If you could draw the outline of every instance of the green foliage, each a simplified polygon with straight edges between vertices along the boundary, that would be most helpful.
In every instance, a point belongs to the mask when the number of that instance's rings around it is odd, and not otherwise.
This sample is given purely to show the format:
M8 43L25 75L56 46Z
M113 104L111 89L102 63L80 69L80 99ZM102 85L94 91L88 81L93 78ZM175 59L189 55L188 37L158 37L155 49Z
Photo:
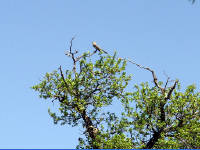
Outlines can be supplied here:
M71 124L75 127L81 118L81 111L90 109L90 115L94 118L101 107L104 107L110 105L115 97L120 98L123 94L124 90L132 76L127 76L125 71L126 61L122 61L122 59L116 59L116 53L112 56L104 56L100 55L100 58L93 63L91 60L86 60L87 56L80 60L79 67L80 68L79 72L74 73L68 69L65 74L66 78L63 80L61 75L56 70L51 73L46 73L45 77L41 83L32 87L32 88L40 93L39 97L46 99L56 99L60 101L60 106L59 110L62 116L57 116L49 110L49 114L54 118L54 122L62 121L62 124Z
M131 149L133 146L133 144L130 138L128 138L123 134L115 134L113 137L109 138L106 136L105 137L102 133L102 135L97 137L96 140L98 142L95 142L96 146L97 144L99 148L104 149ZM103 137L105 138L102 138Z
M160 90L156 87L150 88L147 83L143 83L139 86L135 86L136 90L133 94L130 100L131 101L135 102L135 107L129 107L131 106L126 102L125 112L126 110L126 115L131 124L130 128L132 128L134 132L133 134L135 138L139 141L135 143L140 147L141 141L145 144L154 133L156 131L161 130L161 136L156 144L153 148L160 148L164 149L175 148L200 148L200 141L200 126L200 93L195 91L195 85L188 86L184 93L177 89L172 93L171 98L166 100L160 92ZM161 105L164 104L165 119L166 120L162 121L161 114L162 112Z
M158 148L162 149L169 148L200 148L200 93L196 92L196 88L194 85L188 86L185 91L181 91L180 84L174 89L166 86L164 92L158 87L163 85L163 83L159 81L159 86L151 86L147 83L142 83L139 85L135 85L132 91L128 92L126 88L132 76L126 74L126 60L119 58L117 58L116 53L112 56L107 55L105 56L101 51L96 60L92 60L89 53L85 53L77 64L79 70L75 72L67 69L63 75L61 67L57 70L46 74L44 78L39 84L32 87L34 90L39 92L40 98L53 100L57 100L59 103L59 113L53 113L49 108L48 112L53 119L55 124L60 123L63 125L67 124L73 126L82 125L85 137L79 137L79 144L77 148L124 149L139 148ZM115 114L117 113L104 109L112 106L113 101L117 101L124 108L121 116ZM170 92L170 97L167 96Z

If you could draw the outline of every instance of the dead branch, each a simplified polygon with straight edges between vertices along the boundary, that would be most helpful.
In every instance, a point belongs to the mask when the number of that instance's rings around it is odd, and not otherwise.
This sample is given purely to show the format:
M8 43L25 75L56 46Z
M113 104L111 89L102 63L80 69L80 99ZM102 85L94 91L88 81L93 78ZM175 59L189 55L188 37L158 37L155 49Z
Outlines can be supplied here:
M168 83L170 78L168 77L167 76L167 80L165 84L164 89L166 90Z
M134 64L140 68L150 71L152 73L153 79L155 86L159 88L164 96L165 94L165 92L167 88L168 83L170 78L168 77L164 87L163 89L158 83L158 80L154 71L154 70L151 69L147 67L141 66L143 65L138 64L133 61L129 59L124 59L126 60L133 64ZM167 97L164 99L170 99L172 93L178 83L178 80L176 80L173 85L172 87L171 85L169 92L167 93Z
M129 59L125 59L128 61L133 64L134 64L140 68L150 71L152 73L153 79L155 86L159 88L161 90L162 94L164 94L164 90L165 92L164 88L163 88L158 84L158 80L154 71L151 69L147 67L141 66L143 65L138 64L133 61Z
M74 52L72 51L73 41L75 38L76 37L73 37L70 42L69 52L68 50L65 54L66 55L72 58L73 62L73 71L75 74L76 70L76 62L77 62L82 58L85 56L86 57L90 57L96 53L98 52L96 51L100 51L101 53L101 51L107 54L109 54L107 52L99 48L100 47L96 45L96 42L94 42L92 43L94 48L96 49L91 53L87 54L88 55L82 54L81 56L75 57L75 54L79 53L78 52L76 49Z
M172 86L171 86L166 98L164 99L170 99L172 93L178 83L178 80L176 80Z

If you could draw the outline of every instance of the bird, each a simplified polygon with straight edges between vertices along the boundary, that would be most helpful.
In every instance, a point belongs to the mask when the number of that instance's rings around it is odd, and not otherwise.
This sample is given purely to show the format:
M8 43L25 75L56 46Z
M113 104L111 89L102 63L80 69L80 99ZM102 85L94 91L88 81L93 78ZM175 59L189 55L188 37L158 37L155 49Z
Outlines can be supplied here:
M93 47L97 50L96 51L98 50L99 52L103 52L107 54L108 54L108 53L99 47L96 43L97 42L92 42Z

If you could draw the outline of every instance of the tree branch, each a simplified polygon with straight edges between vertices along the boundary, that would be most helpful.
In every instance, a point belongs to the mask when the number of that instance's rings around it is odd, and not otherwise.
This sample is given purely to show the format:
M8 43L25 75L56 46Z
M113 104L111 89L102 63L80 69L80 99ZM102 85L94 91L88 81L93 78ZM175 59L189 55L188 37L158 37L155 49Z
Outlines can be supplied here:
M135 62L129 59L124 59L126 60L133 64L134 64L140 68L150 71L152 73L153 79L155 86L159 88L164 95L164 88L163 88L158 84L158 80L154 71L151 69L147 67L141 66L143 65L138 64Z
M168 83L170 78L168 77L167 76L167 80L165 84L164 89L166 90Z
M65 80L65 78L63 74L61 66L59 68L61 77L64 83L66 88L67 88L67 92L71 94L71 92L69 88L69 86Z
M155 131L154 132L153 137L151 138L144 148L145 149L149 149L153 148L153 147L158 140L161 136L162 130L158 131L159 132Z
M173 91L178 83L180 81L176 80L172 86L171 86L166 98L165 97L166 101L168 98L169 100L171 96Z
M69 51L68 51L64 54L72 58L73 62L73 71L75 74L76 70L76 62L77 62L82 58L85 56L85 54L81 55L82 56L75 57L75 54L79 53L78 52L76 49L74 52L72 51L73 41L75 38L76 37L73 37L70 42L70 44ZM86 57L90 57L96 53L97 51L96 47L94 47L94 45L92 46L96 49L90 54L89 52L88 56L87 54ZM108 54L108 53L102 50L104 53Z
M60 69L60 74L66 87L68 87L68 85L65 80L62 70L61 65L60 64L59 71Z

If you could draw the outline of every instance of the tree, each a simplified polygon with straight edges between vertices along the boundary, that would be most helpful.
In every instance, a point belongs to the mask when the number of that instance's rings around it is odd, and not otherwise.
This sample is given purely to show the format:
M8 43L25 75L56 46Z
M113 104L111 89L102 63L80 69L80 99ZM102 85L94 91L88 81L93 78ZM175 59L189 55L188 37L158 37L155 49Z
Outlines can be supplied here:
M190 85L182 92L178 79L171 83L169 77L165 83L158 80L155 73L152 69L142 66L128 59L117 57L116 51L113 56L106 53L102 50L95 49L92 53L88 52L84 53L80 56L76 57L78 52L72 50L72 39L70 43L70 50L65 54L73 60L72 69L69 69L64 72L61 66L56 70L51 73L47 73L42 81L38 84L32 87L36 91L38 91L41 98L48 99L59 103L59 113L53 113L49 108L49 114L53 119L55 124L60 123L63 125L67 124L73 126L79 126L83 128L84 137L78 137L79 143L78 148L92 148L99 149L114 148L118 149L145 148L200 148L200 93L196 91L195 85ZM132 90L128 91L126 87L130 83L132 76L127 74L126 67L127 62L133 64L150 72L153 78L153 85L148 83L143 83L134 86ZM116 111L109 111L107 108L114 103L119 103L123 109L120 116Z

